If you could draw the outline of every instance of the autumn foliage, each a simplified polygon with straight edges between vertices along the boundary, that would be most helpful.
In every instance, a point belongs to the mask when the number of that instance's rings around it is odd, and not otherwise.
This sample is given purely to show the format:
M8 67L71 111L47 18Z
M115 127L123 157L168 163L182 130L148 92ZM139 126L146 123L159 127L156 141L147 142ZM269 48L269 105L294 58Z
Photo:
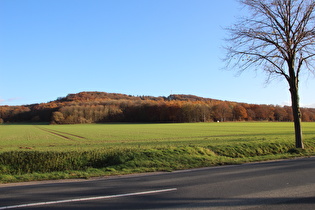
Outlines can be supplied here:
M0 122L49 122L55 124L99 123L104 122L180 122L243 121L293 121L291 107L287 106L261 105L240 103L204 98L191 95L171 95L167 97L137 96L133 96L122 94L99 92L81 92L77 94L69 94L68 96L46 103L21 106L0 106ZM311 108L302 108L302 121L315 121L315 109Z

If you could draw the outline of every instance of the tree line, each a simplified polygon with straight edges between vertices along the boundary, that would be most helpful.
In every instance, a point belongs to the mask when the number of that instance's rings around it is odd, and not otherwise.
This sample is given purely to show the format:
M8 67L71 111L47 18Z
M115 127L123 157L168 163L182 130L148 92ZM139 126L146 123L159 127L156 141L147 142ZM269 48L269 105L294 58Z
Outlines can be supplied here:
M293 121L292 109L288 106L262 105L241 103L204 98L191 95L171 95L167 97L137 96L99 92L82 92L77 94L69 94L67 97L59 98L57 100L46 103L21 106L0 106L0 123L7 122L49 122L53 124L101 123L106 122L193 122L256 121ZM315 121L315 108L302 108L302 120L306 122Z

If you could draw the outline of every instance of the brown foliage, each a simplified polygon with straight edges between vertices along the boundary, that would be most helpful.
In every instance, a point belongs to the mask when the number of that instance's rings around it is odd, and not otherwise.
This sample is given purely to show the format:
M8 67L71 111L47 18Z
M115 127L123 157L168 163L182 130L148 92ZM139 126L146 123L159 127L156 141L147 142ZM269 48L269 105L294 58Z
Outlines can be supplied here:
M98 122L198 122L221 121L241 121L245 120L252 121L252 120L259 121L263 120L276 121L293 121L292 108L287 106L283 107L270 105L260 105L240 103L210 99L189 95L172 95L168 97L136 96L130 96L122 94L116 94L97 92L83 92L76 94L70 94L66 97L47 103L37 104L25 106L0 106L0 118L5 122L37 122L42 121L57 124L91 123ZM309 108L302 108L302 114L303 121L315 121L315 109Z

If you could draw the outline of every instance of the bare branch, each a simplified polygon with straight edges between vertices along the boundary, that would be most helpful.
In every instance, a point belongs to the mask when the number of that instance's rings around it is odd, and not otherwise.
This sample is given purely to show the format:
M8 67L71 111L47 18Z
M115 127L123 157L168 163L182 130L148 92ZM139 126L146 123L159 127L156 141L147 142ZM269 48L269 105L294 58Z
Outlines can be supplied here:
M314 71L311 67L310 63L313 59L315 54L315 24L314 12L315 2L311 0L240 0L241 3L247 6L252 13L250 17L241 18L239 23L234 26L227 29L231 36L227 41L232 45L226 47L227 53L226 60L229 66L238 67L241 72L249 68L255 68L262 67L268 74L272 73L277 74L286 78L294 77L298 78L302 68L305 68L305 70ZM291 71L293 66L294 72Z

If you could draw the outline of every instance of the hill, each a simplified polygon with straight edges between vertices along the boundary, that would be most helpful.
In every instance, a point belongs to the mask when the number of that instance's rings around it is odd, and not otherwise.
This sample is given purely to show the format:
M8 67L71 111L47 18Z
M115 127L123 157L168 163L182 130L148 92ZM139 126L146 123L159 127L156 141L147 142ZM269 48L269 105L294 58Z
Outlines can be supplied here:
M116 93L96 92L81 92L74 94L69 94L65 97L61 97L56 100L45 103L20 106L0 106L0 123L5 122L48 122L56 124L93 123L106 122L198 122L223 121L292 121L292 116L291 107L285 106L283 107L271 105L263 105L240 103L228 101L223 101L209 98L205 98L192 95L174 94L167 97L139 96L134 96ZM302 108L302 121L315 121L315 108Z

